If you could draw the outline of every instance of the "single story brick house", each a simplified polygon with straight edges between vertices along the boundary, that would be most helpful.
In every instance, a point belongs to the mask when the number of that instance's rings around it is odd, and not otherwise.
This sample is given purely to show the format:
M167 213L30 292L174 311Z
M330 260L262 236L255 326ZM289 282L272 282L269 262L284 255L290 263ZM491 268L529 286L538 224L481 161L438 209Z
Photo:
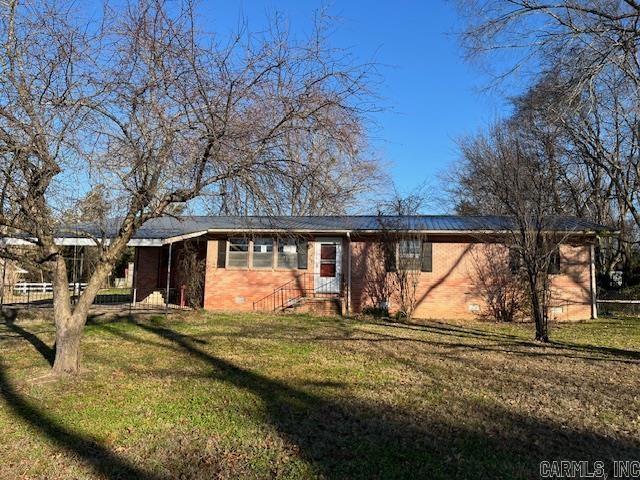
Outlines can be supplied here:
M510 221L506 216L421 216L399 217L361 216L269 217L189 216L177 218L164 217L147 222L129 243L136 248L134 283L138 303L153 295L165 295L165 291L178 290L185 284L188 276L199 275L203 286L201 304L207 310L242 311L295 309L305 311L355 313L382 306L394 310L393 294L384 289L386 272L399 262L414 262L416 274L416 318L471 319L484 310L475 284L474 275L478 257L491 258ZM554 231L566 233L557 255L558 265L552 276L553 305L550 315L557 320L580 320L596 317L594 251L598 233L605 228L587 221L564 217L556 219ZM377 248L384 232L389 232L388 220L398 232L411 233L411 237L402 236L390 260ZM196 273L185 273L182 259L187 250L201 267Z

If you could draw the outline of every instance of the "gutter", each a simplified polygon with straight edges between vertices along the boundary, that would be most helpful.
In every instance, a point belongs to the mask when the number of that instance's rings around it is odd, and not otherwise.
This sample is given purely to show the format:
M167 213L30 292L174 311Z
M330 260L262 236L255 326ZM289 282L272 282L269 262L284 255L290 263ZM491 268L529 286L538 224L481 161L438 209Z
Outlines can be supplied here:
M284 229L240 228L234 229L208 229L207 233L295 233L324 235L375 234L380 233L385 230L378 229L356 230L331 230L309 229L298 229L288 230ZM404 232L408 231L419 234L439 234L443 235L452 234L504 234L513 233L513 230L432 230L390 229L389 232ZM599 235L599 231L585 230L587 231L571 230L554 230L551 232L562 234L591 235Z
M170 237L134 238L127 243L128 246L141 246L157 247L211 233L243 234L252 233L277 234L277 233L300 234L333 235L342 235L346 236L364 234L379 234L382 230L378 229L356 230L351 229L335 230L303 229L286 230L282 229L264 229L239 228L235 229L209 229ZM398 229L397 232L408 231L424 235L501 235L513 233L509 230L406 230ZM69 246L86 246L109 245L109 238L96 242L93 238L85 237L56 237L55 241L56 245ZM28 246L35 244L35 239L27 238L5 237L0 239L0 246ZM558 234L596 236L602 235L603 232L593 230L579 231L575 230L565 231L553 231ZM607 234L614 235L620 231L611 231Z
M348 259L347 266L348 270L347 283L347 295L346 299L347 303L347 307L346 309L347 315L351 315L351 297L352 275L352 244L351 239L350 232L347 232Z

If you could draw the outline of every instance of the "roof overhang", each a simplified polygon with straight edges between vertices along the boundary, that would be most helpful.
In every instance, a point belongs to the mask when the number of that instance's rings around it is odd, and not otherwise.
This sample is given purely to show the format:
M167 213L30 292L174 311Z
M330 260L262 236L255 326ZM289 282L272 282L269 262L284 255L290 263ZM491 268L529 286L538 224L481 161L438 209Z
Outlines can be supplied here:
M334 230L300 229L247 228L226 229L209 229L180 235L161 238L133 238L126 244L131 247L160 247L194 238L200 237L207 234L248 235L262 234L277 235L316 235L320 236L335 235L341 236L362 235L375 235L380 234L382 230ZM457 235L476 236L507 235L514 232L507 230L409 230L412 234L428 236L446 236ZM87 246L110 245L111 239L97 239L86 237L60 237L55 239L56 245L65 246ZM36 240L7 237L0 239L0 246L33 246ZM590 229L589 231L556 231L555 233L562 235L583 236L594 237L602 233ZM408 231L399 229L390 231L387 233L403 233Z
M345 230L328 230L306 229L271 229L257 228L249 229L245 228L243 229L209 229L207 233L230 234L254 234L258 233L267 234L285 234L330 235L348 235L360 234L373 235L383 233L382 230L369 229ZM510 230L417 230L395 229L389 229L387 233L409 233L421 235L506 235L514 232ZM553 233L564 235L575 235L592 236L599 235L599 232L590 230L586 231L569 230L571 231L553 231Z

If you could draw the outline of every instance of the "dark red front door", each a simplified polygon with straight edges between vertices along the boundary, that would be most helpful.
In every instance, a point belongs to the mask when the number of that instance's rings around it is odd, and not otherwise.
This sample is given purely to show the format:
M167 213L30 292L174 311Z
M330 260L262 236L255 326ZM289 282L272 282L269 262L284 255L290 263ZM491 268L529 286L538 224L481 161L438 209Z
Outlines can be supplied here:
M335 245L331 244L321 244L320 261L320 277L336 277L336 266L337 250Z
M341 277L341 271L342 239L336 238L317 238L315 246L315 263L317 276L315 280L316 291L324 293L340 293Z

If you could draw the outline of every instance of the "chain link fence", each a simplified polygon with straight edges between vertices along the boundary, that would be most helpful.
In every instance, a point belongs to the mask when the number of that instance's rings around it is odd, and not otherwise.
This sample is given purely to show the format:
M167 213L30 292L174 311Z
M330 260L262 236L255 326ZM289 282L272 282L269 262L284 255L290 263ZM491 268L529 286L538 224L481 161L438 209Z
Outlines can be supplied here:
M188 309L184 288L174 288L158 290L146 294L144 298L140 298L136 288L105 288L100 290L94 300L93 305L103 307L125 308L140 310L155 310L163 308L174 309ZM4 306L16 308L28 308L51 307L53 303L53 291L51 283L29 283L23 282L2 287L0 291L0 306ZM76 303L86 284L69 284L72 302Z

